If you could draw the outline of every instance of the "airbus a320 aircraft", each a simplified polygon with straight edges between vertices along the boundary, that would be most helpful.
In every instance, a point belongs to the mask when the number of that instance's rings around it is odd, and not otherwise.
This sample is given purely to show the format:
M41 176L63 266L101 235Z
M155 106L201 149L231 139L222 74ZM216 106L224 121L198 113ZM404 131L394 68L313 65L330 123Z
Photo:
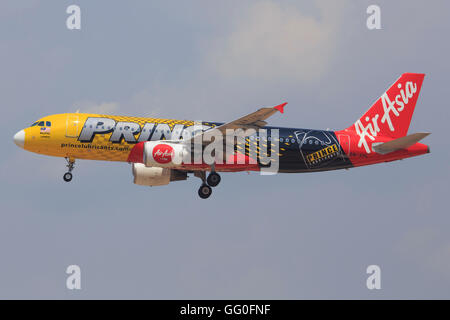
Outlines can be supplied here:
M265 120L277 112L284 112L285 103L272 108L262 108L253 113L228 123L204 122L197 124L193 121L75 113L51 115L34 122L31 126L20 131L14 137L14 142L25 150L41 154L66 158L68 170L63 177L66 182L71 182L75 159L85 159L130 162L135 184L148 186L168 185L171 181L186 180L191 173L203 180L198 192L201 198L208 198L221 179L219 172L260 171L274 163L261 161L261 151L264 147L277 162L276 171L283 173L313 172L349 168L409 158L431 152L429 147L418 142L430 133L416 133L407 135L408 130L425 74L405 73L378 99L364 115L348 128L338 131L277 127L268 127ZM218 153L212 152L215 160L208 162L201 157L199 161L185 160L196 156L194 141L200 141L200 155L208 148L203 138L211 131L227 135L231 131L245 131L243 145L233 140L222 140L221 145L233 144L219 155L225 161L216 161Z

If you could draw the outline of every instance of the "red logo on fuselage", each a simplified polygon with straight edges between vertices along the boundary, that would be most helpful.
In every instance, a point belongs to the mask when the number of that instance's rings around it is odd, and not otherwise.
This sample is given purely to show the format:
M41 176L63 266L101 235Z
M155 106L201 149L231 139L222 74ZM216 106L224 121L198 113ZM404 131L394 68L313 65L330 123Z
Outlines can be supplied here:
M172 158L174 150L173 147L170 146L166 144L159 144L154 147L153 152L153 159L157 162L161 164L166 164L172 161Z

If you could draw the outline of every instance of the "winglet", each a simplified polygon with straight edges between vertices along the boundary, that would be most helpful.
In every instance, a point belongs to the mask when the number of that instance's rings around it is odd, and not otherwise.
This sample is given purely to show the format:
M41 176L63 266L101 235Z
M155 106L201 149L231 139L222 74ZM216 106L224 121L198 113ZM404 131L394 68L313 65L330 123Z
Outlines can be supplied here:
M284 113L284 108L287 104L287 102L283 103L274 107L274 109L277 109L280 113Z

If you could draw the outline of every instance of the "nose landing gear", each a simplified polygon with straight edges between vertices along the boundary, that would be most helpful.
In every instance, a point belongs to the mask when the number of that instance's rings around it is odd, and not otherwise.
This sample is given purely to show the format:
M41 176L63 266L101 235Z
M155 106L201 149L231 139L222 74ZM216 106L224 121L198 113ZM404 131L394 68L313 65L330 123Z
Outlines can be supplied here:
M194 175L202 180L202 184L199 189L198 193L201 199L206 199L210 197L212 193L212 188L210 187L215 187L220 183L221 179L220 175L214 171L213 171L209 174L207 178L206 179L206 175L205 171L196 171L195 170Z
M69 182L72 180L72 173L68 172L66 172L63 176L64 181Z
M65 182L69 182L71 181L73 176L71 172L73 171L75 162L75 159L71 158L65 158L67 162L68 173L67 171L63 176L63 178Z

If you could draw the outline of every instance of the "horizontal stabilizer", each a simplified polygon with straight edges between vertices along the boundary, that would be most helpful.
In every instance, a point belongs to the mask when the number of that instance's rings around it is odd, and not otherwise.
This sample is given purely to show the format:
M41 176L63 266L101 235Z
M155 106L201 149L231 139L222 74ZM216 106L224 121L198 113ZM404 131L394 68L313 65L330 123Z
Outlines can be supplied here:
M385 154L396 151L401 149L405 149L413 145L421 140L431 133L416 133L399 138L383 143L372 143L372 150L380 154Z

